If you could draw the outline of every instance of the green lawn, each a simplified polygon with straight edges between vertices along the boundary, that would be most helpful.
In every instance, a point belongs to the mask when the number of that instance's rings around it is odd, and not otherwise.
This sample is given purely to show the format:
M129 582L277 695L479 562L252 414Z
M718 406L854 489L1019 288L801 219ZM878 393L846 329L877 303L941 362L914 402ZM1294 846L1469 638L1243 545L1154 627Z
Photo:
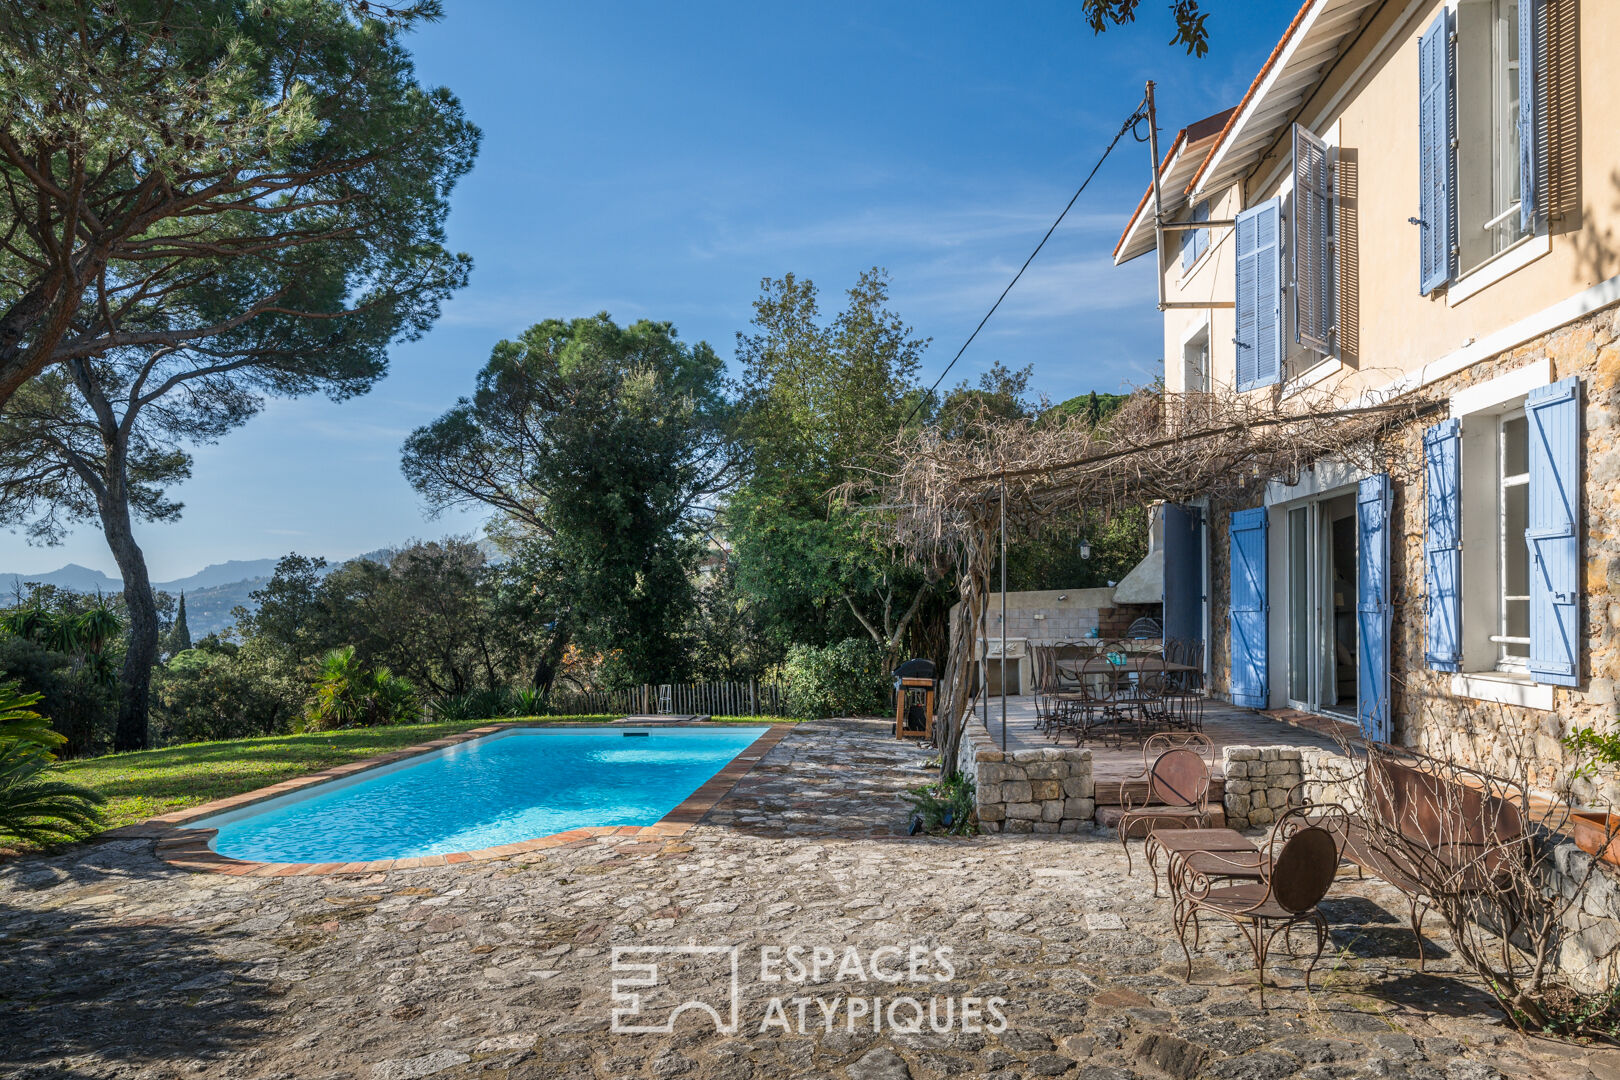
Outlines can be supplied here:
M262 787L324 768L366 758L497 721L422 724L198 743L58 763L52 770L62 778L97 789L108 796L105 824L109 828L135 823L146 818ZM619 719L615 716L550 717L538 722L596 723ZM720 723L780 723L775 717L716 717Z

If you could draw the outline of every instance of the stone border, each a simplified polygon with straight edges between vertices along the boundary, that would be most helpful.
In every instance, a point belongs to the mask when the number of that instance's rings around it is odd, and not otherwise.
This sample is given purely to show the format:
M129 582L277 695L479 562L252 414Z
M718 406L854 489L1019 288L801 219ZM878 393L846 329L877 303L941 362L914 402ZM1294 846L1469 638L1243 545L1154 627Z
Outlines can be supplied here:
M987 833L1075 833L1090 827L1096 810L1091 749L1052 747L1002 750L977 715L968 717L958 751L958 769L974 778L976 809L981 830Z
M348 763L237 795L147 819L141 823L104 832L95 839L156 839L156 855L173 867L192 872L208 872L236 876L265 877L376 873L399 869L434 867L505 858L532 851L591 844L612 836L660 842L680 835L700 821L761 759L793 730L795 725L776 723L667 814L653 825L586 827L490 848L439 855L358 862L282 863L241 860L222 855L208 846L218 830L182 828L187 823L271 799L317 784L335 780L507 730L520 729L563 730L603 730L608 724L539 724L521 721L488 725L356 762ZM732 725L676 723L660 727L727 727Z

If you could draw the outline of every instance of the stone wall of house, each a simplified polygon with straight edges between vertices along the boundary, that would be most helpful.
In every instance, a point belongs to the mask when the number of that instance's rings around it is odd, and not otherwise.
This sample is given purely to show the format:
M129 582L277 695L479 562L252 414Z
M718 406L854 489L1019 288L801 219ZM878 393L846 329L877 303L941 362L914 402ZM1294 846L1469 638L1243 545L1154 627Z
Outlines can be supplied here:
M1270 825L1288 805L1290 792L1303 781L1302 748L1292 746L1274 746L1262 747L1237 745L1223 748L1222 755L1225 783L1223 802L1227 826L1236 830Z
M1073 833L1092 826L1095 808L1090 749L1052 747L1002 751L979 719L970 717L958 751L958 769L974 778L977 813L981 830L991 833Z
M1553 380L1575 375L1583 377L1583 461L1585 470L1582 551L1585 566L1581 686L1554 689L1554 709L1545 712L1453 696L1450 674L1428 670L1424 658L1423 500L1421 480L1408 482L1394 503L1398 557L1392 560L1393 586L1398 598L1392 644L1392 670L1402 675L1395 713L1399 741L1435 756L1465 762L1484 770L1515 776L1514 761L1528 762L1535 786L1572 797L1575 801L1620 800L1620 777L1599 778L1596 782L1571 777L1572 762L1559 740L1576 727L1612 728L1620 719L1616 706L1616 681L1620 676L1620 308L1610 308L1464 371L1435 387L1443 395L1491 379L1544 356L1550 359ZM1404 431L1401 451L1415 460L1421 453L1421 430Z
M1518 776L1514 762L1524 762L1536 787L1585 803L1620 800L1620 775L1577 778L1559 740L1577 726L1611 730L1620 725L1616 684L1620 677L1620 308L1611 307L1465 370L1427 389L1439 399L1547 356L1554 380L1576 375L1583 377L1583 450L1585 470L1582 548L1584 563L1582 682L1577 688L1556 688L1551 712L1454 696L1449 673L1429 671L1424 658L1425 616L1423 540L1425 510L1420 462L1422 428L1444 416L1435 415L1388 438L1383 448L1392 477L1391 688L1394 741L1484 770ZM1263 503L1263 484L1249 478L1236 494L1211 501L1210 532L1212 617L1210 690L1219 697L1230 694L1230 638L1225 602L1230 593L1229 513ZM1286 663L1286 643L1272 641L1270 663Z

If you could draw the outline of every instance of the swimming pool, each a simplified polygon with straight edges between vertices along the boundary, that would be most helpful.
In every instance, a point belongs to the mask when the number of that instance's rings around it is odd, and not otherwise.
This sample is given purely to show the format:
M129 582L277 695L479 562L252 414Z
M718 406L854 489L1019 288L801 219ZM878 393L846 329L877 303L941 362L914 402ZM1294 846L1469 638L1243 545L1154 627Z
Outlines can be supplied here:
M242 860L296 863L357 862L448 854L503 845L588 826L651 825L666 815L769 729L765 726L719 729L508 730L187 824L190 828L218 829L210 846L223 855Z

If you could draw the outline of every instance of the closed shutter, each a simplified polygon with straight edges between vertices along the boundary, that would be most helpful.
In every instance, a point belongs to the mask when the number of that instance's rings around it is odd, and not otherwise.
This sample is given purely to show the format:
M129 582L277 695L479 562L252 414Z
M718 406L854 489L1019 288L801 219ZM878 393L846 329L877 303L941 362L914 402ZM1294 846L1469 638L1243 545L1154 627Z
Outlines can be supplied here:
M1294 125L1293 149L1295 170L1292 255L1294 274L1294 311L1297 342L1324 355L1333 353L1332 337L1336 320L1334 189L1331 156L1326 143L1298 124Z
M1461 561L1460 422L1451 418L1427 429L1423 435L1426 519L1423 539L1426 609L1425 659L1432 669L1453 672L1461 670Z
M1207 229L1183 230L1181 236L1181 260L1183 272L1191 268L1207 249L1209 244L1209 233ZM1209 221L1210 209L1208 200L1201 202L1195 206L1189 218L1194 222Z
M1203 604L1205 595L1203 565L1203 512L1197 507L1167 504L1163 508L1163 636L1168 640L1201 641L1203 637Z
M1231 644L1231 700L1235 704L1252 708L1265 708L1268 703L1267 600L1267 515L1264 507L1232 513L1230 521L1231 572L1230 577L1229 620Z
M1236 263L1235 267L1236 367L1239 392L1274 384L1280 380L1283 349L1280 242L1281 238L1281 201L1275 198L1238 213L1235 224Z
M1363 478L1358 485L1357 508L1358 531L1357 610L1358 649L1357 660L1357 714L1364 737L1388 743L1391 735L1390 670L1390 634L1391 612L1389 574L1390 552L1390 481L1386 473Z
M1573 687L1579 680L1579 639L1580 579L1578 517L1581 505L1580 440L1580 379L1571 377L1529 393L1526 403L1529 451L1529 505L1526 535L1530 559L1530 672L1535 681Z
M1420 269L1420 291L1424 296L1448 282L1453 275L1456 209L1453 97L1454 45L1451 38L1452 14L1444 10L1421 36L1419 43L1419 79Z
M1539 194L1538 179L1542 145L1542 92L1539 86L1544 24L1541 0L1519 0L1518 44L1520 217L1523 231L1532 234L1536 227Z

